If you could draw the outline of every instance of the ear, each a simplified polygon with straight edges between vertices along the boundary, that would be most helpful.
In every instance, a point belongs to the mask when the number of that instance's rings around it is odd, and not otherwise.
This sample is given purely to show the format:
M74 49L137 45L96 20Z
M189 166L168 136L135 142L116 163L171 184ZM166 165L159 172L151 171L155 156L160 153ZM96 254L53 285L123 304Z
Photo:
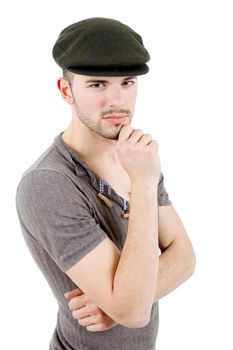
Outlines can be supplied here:
M60 77L57 82L57 85L60 92L63 98L67 103L72 105L73 103L73 98L70 87L68 82L64 77Z

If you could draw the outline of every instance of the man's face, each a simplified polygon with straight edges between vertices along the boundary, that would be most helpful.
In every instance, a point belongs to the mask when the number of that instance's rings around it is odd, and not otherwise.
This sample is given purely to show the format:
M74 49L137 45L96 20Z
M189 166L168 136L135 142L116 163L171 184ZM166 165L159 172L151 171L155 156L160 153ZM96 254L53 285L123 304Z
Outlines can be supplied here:
M77 116L84 125L96 134L108 139L117 140L123 123L131 124L135 106L137 93L137 77L94 77L75 74L72 86L72 93L74 101L73 107ZM122 115L125 117L118 120L106 119L104 117L115 114L116 116Z

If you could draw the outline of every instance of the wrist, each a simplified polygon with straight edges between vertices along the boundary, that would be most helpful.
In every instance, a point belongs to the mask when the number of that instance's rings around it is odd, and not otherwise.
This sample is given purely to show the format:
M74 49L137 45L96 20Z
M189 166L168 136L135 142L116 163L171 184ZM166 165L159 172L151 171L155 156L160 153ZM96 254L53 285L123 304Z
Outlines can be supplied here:
M136 192L136 193L140 192L140 195L144 197L144 196L153 198L155 197L157 198L158 187L157 185L153 183L154 184L150 184L147 182L141 182L143 181L137 182L138 181L131 183L131 196L132 198L132 194Z

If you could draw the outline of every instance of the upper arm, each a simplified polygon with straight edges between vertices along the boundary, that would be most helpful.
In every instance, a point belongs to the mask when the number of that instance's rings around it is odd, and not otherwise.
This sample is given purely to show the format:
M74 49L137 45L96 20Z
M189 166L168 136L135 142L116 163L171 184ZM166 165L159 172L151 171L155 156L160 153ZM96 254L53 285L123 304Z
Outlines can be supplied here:
M164 185L164 176L161 171L158 187L158 217L159 219L158 224L159 246L162 252L166 250L171 244L178 246L179 245L180 250L182 254L186 254L191 261L195 261L195 254L192 245L185 228L180 218L171 201Z
M158 207L159 213L158 231L159 235L159 246L162 252L167 249L169 245L174 244L180 245L184 255L185 253L190 259L195 260L195 254L192 245L185 228L180 218L173 205L166 205Z

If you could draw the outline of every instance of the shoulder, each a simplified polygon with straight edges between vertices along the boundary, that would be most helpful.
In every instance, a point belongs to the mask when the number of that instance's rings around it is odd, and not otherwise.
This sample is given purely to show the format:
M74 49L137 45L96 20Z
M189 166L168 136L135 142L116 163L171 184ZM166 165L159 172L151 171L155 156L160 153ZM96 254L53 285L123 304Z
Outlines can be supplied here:
M32 170L22 177L17 187L16 194L16 205L19 210L30 210L34 209L43 212L47 210L52 211L56 210L61 213L65 209L75 213L77 212L77 208L82 209L83 207L92 211L92 206L81 187L80 187L68 176L62 172L52 169L37 168L37 169Z
M27 190L32 190L33 187L36 190L46 190L44 189L51 190L53 186L53 190L59 185L64 185L64 183L72 183L71 179L65 174L62 172L52 168L45 168L39 167L41 168L31 169L32 170L26 172L21 178L18 184L17 188L17 192L21 189Z

